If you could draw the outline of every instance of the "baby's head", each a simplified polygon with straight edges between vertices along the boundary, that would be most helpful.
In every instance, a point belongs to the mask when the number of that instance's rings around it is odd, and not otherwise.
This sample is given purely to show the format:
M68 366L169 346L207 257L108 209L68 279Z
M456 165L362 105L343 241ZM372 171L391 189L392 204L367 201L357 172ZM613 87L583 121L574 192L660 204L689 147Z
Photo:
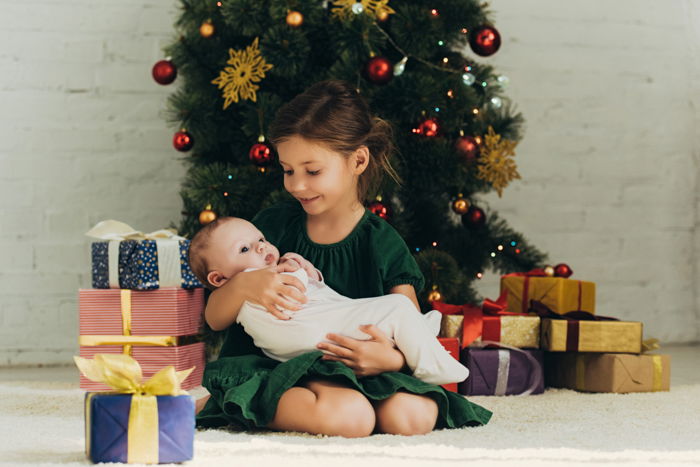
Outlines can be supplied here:
M251 223L241 218L229 217L222 217L206 225L195 235L191 242L189 252L189 259L192 270L203 285L208 288L213 289L220 287L236 274L250 268L262 268L277 264L279 257L279 253L276 247L265 240L263 234Z

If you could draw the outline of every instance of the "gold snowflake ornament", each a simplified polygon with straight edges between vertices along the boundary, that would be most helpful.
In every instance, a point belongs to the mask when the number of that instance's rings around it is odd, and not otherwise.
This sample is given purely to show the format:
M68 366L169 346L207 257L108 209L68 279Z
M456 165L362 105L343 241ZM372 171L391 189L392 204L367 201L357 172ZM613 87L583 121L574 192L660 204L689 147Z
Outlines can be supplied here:
M513 158L515 155L514 149L517 144L516 141L501 138L501 135L495 133L493 128L489 126L487 134L484 137L485 143L481 150L481 155L479 159L477 177L491 184L496 190L500 198L504 189L513 179L520 179L521 177L517 170L516 164Z
M273 67L273 64L268 64L262 56L258 47L259 39L256 37L252 44L248 46L245 50L239 50L229 49L230 58L226 63L231 66L226 66L220 73L218 78L212 80L212 84L216 84L219 89L223 89L222 93L225 99L223 107L225 109L233 102L238 103L240 99L249 99L256 102L256 92L260 87L254 83L260 82L265 76L265 72Z
M379 18L383 15L395 14L395 12L392 8L388 6L389 0L361 0L362 12L369 14L375 18ZM348 20L357 14L353 10L353 5L359 2L356 0L334 0L331 12L334 17L343 20Z

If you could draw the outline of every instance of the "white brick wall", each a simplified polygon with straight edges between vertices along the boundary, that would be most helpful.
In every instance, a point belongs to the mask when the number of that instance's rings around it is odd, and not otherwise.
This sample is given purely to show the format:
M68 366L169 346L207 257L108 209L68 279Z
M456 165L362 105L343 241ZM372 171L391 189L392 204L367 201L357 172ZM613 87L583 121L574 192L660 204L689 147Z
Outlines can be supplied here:
M526 117L527 130L516 155L522 178L506 190L502 199L492 194L485 199L536 245L549 252L552 263L566 262L575 270L575 277L596 281L598 288L598 313L645 322L645 333L667 342L696 342L700 336L700 297L695 290L700 278L699 179L700 139L697 132L700 78L700 5L691 0L667 2L625 0L617 2L580 2L496 0L490 4L496 13L496 24L504 39L501 50L488 60L511 79L509 95ZM490 274L479 286L484 294L496 296L498 278Z
M569 262L578 276L598 282L600 312L645 321L647 333L668 341L695 341L700 337L700 296L694 290L700 276L700 207L697 174L700 163L700 135L696 132L700 85L700 7L692 0L665 2L642 0L576 2L497 0L490 3L504 41L501 51L487 60L511 78L508 94L527 118L527 132L516 157L524 180L513 184L500 199L491 195L486 200L539 247L550 252L552 260ZM173 2L128 0L106 2L67 0L23 2L0 0L0 275L0 365L65 363L76 350L77 324L76 288L89 286L89 242L82 234L98 220L115 217L143 230L156 229L178 220L181 206L178 193L184 170L170 145L171 133L163 118L164 100L172 88L155 85L149 71L172 36L176 7ZM497 277L487 276L479 286L487 296L497 295Z
M155 230L179 219L181 204L178 194L184 170L171 143L172 133L163 118L164 101L173 88L158 86L150 76L151 65L162 58L161 48L172 38L176 7L174 2L144 1L58 1L0 2L0 163L0 365L66 363L77 350L77 288L90 286L89 240L82 234L98 221L107 218L120 219L142 230Z

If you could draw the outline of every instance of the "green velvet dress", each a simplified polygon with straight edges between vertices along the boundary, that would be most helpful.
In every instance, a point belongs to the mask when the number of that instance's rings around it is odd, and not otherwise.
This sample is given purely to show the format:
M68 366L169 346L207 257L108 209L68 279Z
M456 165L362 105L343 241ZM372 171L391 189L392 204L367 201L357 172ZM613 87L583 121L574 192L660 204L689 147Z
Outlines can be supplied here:
M421 381L404 372L386 372L379 375L359 378L343 363L321 360L321 351L306 353L283 363L265 357L238 323L229 328L218 359L207 364L202 384L211 394L210 400L197 417L197 426L210 427L233 425L242 429L263 428L273 419L279 399L284 392L304 380L321 379L333 381L360 391L370 400L382 400L399 391L425 395L436 401L439 411L436 428L452 428L486 424L492 415L490 411L466 400L463 396ZM277 246L281 255L287 252L295 252L306 258L323 273L325 282L340 294L353 298L360 298L384 295L395 285L412 284L418 293L424 285L424 278L404 241L388 223L367 210L352 232L342 241L332 244L316 244L308 236L306 230L306 215L298 202L277 204L260 212L252 221L271 243Z

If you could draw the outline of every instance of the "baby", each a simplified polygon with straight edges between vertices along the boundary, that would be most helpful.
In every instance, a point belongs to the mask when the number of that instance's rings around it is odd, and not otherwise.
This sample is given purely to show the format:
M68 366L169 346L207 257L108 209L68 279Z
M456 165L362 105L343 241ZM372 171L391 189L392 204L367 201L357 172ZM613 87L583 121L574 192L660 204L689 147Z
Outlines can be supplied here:
M193 270L203 283L212 288L218 288L239 272L275 266L283 262L293 262L299 268L289 274L296 276L306 287L307 303L298 311L282 311L289 319L278 319L260 305L246 301L237 315L236 322L240 323L264 354L275 360L284 361L317 349L316 345L330 332L362 340L368 339L368 335L358 330L361 325L374 324L387 335L403 354L415 377L432 384L443 384L464 381L470 372L447 352L436 338L440 321L440 313L434 310L422 316L408 297L398 294L358 299L342 296L326 285L320 272L308 261L296 253L288 253L280 258L277 248L265 240L261 232L251 223L240 218L226 217L195 235L190 245L190 261Z

